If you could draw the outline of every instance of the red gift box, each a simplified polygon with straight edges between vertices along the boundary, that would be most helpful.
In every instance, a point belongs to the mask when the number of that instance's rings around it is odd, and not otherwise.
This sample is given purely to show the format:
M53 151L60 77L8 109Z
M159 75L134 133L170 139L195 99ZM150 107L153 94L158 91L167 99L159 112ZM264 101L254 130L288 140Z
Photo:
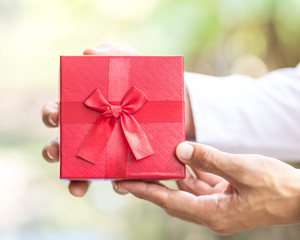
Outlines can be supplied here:
M61 56L60 101L60 156L61 162L60 175L61 179L176 179L185 177L185 166L176 159L175 152L176 146L185 139L184 130L184 95L183 72L183 56Z

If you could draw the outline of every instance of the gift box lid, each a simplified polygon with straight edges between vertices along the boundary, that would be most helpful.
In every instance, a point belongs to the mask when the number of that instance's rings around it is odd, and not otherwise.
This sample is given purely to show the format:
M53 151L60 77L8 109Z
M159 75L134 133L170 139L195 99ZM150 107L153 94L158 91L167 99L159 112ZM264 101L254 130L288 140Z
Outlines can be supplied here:
M61 56L60 107L61 145L61 178L74 179L170 179L185 177L185 169L183 164L177 160L174 152L177 145L184 140L184 95L183 72L183 56ZM139 160L134 155L135 150L127 139L119 116L111 121L115 121L113 130L106 143L103 152L96 154L94 164L78 156L80 149L99 118L103 113L90 108L84 103L96 89L111 106L120 106L124 97L133 87L146 96L147 102L137 111L131 114L145 134L153 151L151 155Z

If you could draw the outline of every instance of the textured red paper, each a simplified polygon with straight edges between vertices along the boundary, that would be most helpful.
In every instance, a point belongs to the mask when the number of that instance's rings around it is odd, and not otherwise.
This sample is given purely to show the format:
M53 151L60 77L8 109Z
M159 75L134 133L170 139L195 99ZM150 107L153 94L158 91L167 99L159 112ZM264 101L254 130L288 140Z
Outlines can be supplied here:
M60 133L61 178L66 179L176 179L185 177L185 166L177 160L174 152L177 144L185 140L184 139L183 56L177 56L61 56L60 108ZM142 109L132 115L139 123L146 135L154 151L153 155L140 160L135 159L127 143L118 118L112 134L104 150L94 165L76 156L79 149L94 123L101 114L86 107L83 102L97 87L110 104L119 104L124 95L133 85L145 93L149 100Z

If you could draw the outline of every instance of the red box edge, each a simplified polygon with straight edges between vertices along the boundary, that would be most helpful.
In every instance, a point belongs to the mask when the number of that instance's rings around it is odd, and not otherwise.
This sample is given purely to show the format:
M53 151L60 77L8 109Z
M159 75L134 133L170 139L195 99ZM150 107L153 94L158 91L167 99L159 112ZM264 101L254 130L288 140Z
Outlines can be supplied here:
M116 180L166 180L186 179L186 167L183 163L183 175L171 176L166 177L162 176L152 177L154 176L152 176L148 178L144 176L139 176L142 178L136 177L130 177L125 179L121 178L120 179L116 178L117 179L97 178L76 178L64 177L62 171L62 150L61 152L62 146L62 131L61 122L62 124L61 114L59 114L60 129L59 134L60 132L60 138L59 136L60 142L60 179L63 180L101 180L105 181ZM183 119L183 132L185 132L184 125L185 127L185 109L184 88L184 57L183 55L151 56L106 56L88 55L84 55L80 56L76 55L72 56L68 55L62 56L61 54L60 59L60 64L59 97L59 112L61 111L61 107L62 85L62 59L66 57L100 57L155 57L180 57L182 62L182 74L181 72L183 82L182 89L182 101L183 107L182 105L183 115L182 113ZM185 141L185 134L183 134L183 141Z

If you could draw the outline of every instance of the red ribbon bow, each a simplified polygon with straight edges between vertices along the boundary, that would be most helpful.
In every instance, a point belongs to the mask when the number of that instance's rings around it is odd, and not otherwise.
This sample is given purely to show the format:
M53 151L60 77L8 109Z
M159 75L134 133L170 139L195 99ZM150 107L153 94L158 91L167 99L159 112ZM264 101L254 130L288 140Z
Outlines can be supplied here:
M119 105L111 105L104 97L98 88L83 102L88 107L102 113L94 124L76 155L85 160L94 164L99 158L100 155L104 149L112 133L117 120L120 116L120 120L123 131L129 145L134 155L137 160L150 156L154 153L152 148L144 132L139 124L133 116L131 115L141 109L148 100L147 96L139 89L133 86L125 95Z

